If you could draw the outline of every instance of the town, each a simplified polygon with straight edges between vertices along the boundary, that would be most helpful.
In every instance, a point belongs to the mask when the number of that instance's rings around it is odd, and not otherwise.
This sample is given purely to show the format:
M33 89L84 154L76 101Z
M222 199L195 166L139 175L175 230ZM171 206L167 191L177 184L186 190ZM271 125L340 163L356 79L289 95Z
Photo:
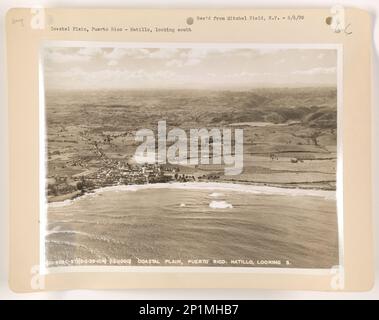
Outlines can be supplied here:
M182 182L189 182L196 181L196 177L180 173L179 167L167 165L153 164L147 164L140 165L112 159L105 159L108 161L103 161L103 166L99 168L90 168L85 171L69 177L67 175L61 176L56 175L48 177L47 193L49 201L59 200L62 196L65 198L73 198L103 187L121 185L130 185L156 183L166 183L171 181Z
M77 197L103 187L122 185L134 185L160 183L175 182L189 182L209 180L214 180L220 177L216 175L200 175L192 174L188 172L182 173L179 165L166 164L153 162L149 163L139 163L131 159L114 159L109 157L103 150L104 146L111 143L112 136L106 136L102 141L94 139L85 134L81 134L81 138L92 153L90 157L86 156L71 158L66 160L61 168L81 168L80 172L72 175L54 172L48 175L47 184L47 196L49 202L60 201ZM62 155L59 149L48 153L48 159Z

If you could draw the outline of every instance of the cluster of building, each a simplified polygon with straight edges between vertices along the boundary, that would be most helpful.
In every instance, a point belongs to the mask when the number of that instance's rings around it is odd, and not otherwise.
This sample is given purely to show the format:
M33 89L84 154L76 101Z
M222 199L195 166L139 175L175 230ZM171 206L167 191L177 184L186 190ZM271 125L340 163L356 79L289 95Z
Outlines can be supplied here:
M97 170L89 170L71 177L76 181L82 183L84 189L91 189L109 186L119 185L142 184L164 182L168 182L174 179L176 172L180 169L176 168L163 168L157 164L133 165L119 161L111 161L108 165Z
M106 164L99 168L91 168L83 172L74 175L70 177L66 176L52 176L48 178L48 183L47 190L49 196L56 196L79 191L83 192L107 186L155 183L164 183L172 181L186 182L191 181L195 181L195 177L183 174L179 174L180 169L174 166L155 164L133 165L126 162L108 159Z
M182 182L191 182L196 181L195 176L180 173L180 167L170 164L131 164L125 160L112 159L107 156L102 149L99 142L86 139L89 143L93 152L97 156L88 158L84 157L80 157L64 163L64 168L77 167L81 167L84 171L74 175L58 173L48 177L47 182L47 193L49 197L53 197L72 194L76 196L91 190L109 186L157 183L165 183L173 181ZM54 153L49 154L50 156L59 155L59 150Z

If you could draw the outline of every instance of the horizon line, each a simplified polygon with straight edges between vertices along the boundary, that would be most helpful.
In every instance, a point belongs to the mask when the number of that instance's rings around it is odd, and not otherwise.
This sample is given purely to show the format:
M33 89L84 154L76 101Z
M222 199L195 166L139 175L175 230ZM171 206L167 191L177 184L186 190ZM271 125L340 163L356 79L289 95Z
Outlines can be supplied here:
M66 88L45 88L45 92L60 91L69 91L73 92L88 91L167 91L171 90L180 91L247 91L251 90L274 89L337 89L337 85L311 85L307 86L267 86L244 88L206 88L202 87L190 88L168 87L156 88L110 88L74 88L70 89Z

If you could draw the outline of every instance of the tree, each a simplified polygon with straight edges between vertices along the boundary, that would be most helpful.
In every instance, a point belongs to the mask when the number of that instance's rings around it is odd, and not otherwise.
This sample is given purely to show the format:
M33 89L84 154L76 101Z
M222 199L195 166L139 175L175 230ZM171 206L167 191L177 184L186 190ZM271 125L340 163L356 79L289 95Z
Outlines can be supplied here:
M84 185L82 184L84 183L80 181L78 182L77 182L76 186L77 190L83 191Z

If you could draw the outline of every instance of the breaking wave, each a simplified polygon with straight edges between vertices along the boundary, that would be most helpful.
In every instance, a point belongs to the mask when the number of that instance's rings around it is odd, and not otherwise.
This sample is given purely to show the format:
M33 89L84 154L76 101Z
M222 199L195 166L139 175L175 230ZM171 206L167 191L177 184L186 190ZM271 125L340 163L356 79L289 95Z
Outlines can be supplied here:
M231 209L233 208L232 204L228 203L225 201L212 201L209 205L210 208L215 209Z
M71 205L77 200L88 197L94 197L105 192L109 192L111 191L116 192L123 191L136 192L140 190L157 189L172 189L205 190L215 191L216 190L237 192L255 194L280 195L297 196L309 196L322 197L326 199L336 199L336 192L334 191L313 189L287 188L241 184L227 183L201 182L194 182L184 183L175 182L171 183L160 183L152 184L130 185L122 185L99 188L92 192L71 200L66 200L59 202L48 203L50 207L58 207ZM222 196L222 193L214 192L209 195L212 197Z

